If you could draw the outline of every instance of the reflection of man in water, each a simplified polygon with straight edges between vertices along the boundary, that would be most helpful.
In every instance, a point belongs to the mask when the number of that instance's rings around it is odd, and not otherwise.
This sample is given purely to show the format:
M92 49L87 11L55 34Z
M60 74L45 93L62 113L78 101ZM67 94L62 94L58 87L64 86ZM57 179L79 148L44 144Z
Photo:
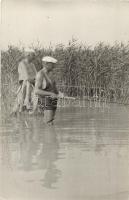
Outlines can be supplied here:
M49 188L53 188L53 184L57 182L60 175L60 170L57 169L56 162L59 158L59 146L57 138L56 133L53 126L47 127L45 128L43 123L42 122L41 118L34 119L36 118L34 117L30 118L32 119L27 119L26 123L27 123L28 128L25 128L25 121L20 118L20 122L22 121L23 124L21 124L19 135L20 139L20 158L19 162L20 166L19 165L20 169L27 171L40 170L40 174L42 170L44 176L43 178L41 174L41 179L39 180L43 186Z
M54 128L50 127L48 128L47 128L44 134L43 145L42 150L40 156L40 167L44 169L46 171L44 177L41 181L43 182L43 186L49 188L54 188L54 186L53 186L58 180L61 174L60 170L57 169L56 162L59 158L59 156L58 152L59 146L56 135Z
M19 130L19 136L20 142L19 140L20 146L20 154L19 167L24 170L26 171L30 171L34 170L35 166L35 163L33 158L35 157L38 147L39 138L38 137L36 138L37 135L35 136L36 133L35 132L33 129L33 123L30 122L32 121L27 120L25 121L22 119L21 118ZM27 125L28 127L25 126Z

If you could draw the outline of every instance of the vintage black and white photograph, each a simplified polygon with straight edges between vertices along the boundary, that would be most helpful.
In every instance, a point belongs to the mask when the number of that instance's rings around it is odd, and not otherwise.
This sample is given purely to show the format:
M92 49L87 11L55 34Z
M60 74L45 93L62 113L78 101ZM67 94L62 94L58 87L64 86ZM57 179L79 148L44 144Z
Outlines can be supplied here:
M1 102L0 113L0 200L129 200L129 0L0 0L0 49L1 53L0 82L0 98Z

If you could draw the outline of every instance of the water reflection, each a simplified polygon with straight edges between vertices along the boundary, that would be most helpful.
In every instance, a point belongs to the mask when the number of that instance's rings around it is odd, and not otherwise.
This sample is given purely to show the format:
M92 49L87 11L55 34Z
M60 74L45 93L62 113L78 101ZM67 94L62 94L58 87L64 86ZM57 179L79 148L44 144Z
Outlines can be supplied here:
M49 127L44 131L44 135L41 145L40 143L40 148L39 148L37 153L38 159L38 164L40 168L45 170L46 171L44 177L41 181L43 186L50 188L54 188L53 184L57 182L61 174L61 171L58 169L57 168L56 163L59 158L60 158L59 149L59 144L58 142L56 133L54 127Z
M44 196L44 188L50 191L57 191L55 199L61 199L63 195L67 199L72 200L76 197L87 200L92 199L108 199L109 195L111 200L121 199L123 198L122 194L127 197L129 189L129 142L129 114L126 108L118 106L120 107L112 107L106 110L96 109L97 110L87 108L86 110L78 108L59 110L57 116L55 127L47 127L43 124L42 117L31 117L22 116L18 118L11 119L6 125L6 127L2 125L4 131L0 138L2 142L2 161L4 168L11 168L16 176L20 177L19 173L23 175L23 182L29 190L30 185L33 184L32 195L35 193L35 189L38 185L39 191L36 195L41 194L41 200ZM116 195L120 193L120 198ZM21 179L18 183L21 184ZM52 199L49 196L48 199Z
M35 119L33 117L25 119L24 117L20 117L14 120L13 123L13 127L15 130L11 135L6 132L6 137L4 141L3 142L3 147L7 151L3 150L3 164L7 166L7 165L16 170L31 171L37 170L41 170L45 171L44 176L45 177L41 177L40 181L43 186L46 187L50 188L54 188L54 183L56 183L61 175L61 171L57 168L56 163L59 158L60 158L59 149L59 143L57 137L56 131L55 131L54 127L45 127L42 121L42 118ZM8 161L4 159L8 157Z

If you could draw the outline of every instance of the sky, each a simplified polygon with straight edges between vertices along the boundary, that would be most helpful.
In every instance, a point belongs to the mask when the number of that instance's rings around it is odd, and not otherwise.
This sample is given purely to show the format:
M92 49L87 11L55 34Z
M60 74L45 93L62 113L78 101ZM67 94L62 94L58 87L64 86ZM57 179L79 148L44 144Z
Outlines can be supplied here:
M26 46L27 47L33 44L37 46L38 42L45 47L51 45L55 46L55 45L60 43L67 44L72 37L76 38L80 42L89 45L93 46L100 41L103 42L112 44L117 41L120 42L125 42L125 43L129 41L129 0L63 0L1 0L1 30L0 45L2 49L6 49L10 45Z

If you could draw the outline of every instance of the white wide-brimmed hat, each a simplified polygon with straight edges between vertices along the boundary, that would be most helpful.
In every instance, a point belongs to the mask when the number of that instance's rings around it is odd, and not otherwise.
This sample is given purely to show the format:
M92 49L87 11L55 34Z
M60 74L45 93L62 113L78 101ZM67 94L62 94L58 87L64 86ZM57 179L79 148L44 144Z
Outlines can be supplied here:
M48 56L46 56L42 58L42 60L43 62L54 63L54 64L58 62L57 61L55 58Z

